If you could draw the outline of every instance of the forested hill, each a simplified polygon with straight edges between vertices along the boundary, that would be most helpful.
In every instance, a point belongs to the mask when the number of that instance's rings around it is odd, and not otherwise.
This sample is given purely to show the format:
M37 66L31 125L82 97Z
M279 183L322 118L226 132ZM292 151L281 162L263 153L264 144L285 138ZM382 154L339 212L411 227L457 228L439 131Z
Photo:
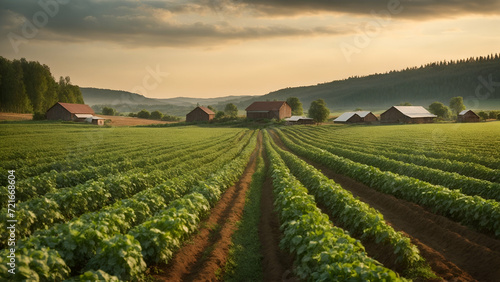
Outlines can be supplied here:
M465 100L472 99L471 107L475 106L484 109L491 105L500 106L500 54L483 57L472 58L455 61L431 63L420 67L409 68L399 71L393 71L382 74L375 74L364 77L356 77L310 86L287 88L272 92L257 98L261 100L285 100L289 97L298 97L307 109L312 101L318 99L324 99L331 110L352 110L359 108L375 111L385 109L390 106L406 102L427 107L433 102L438 101L448 104L451 97L462 96ZM248 101L238 103L238 107L244 107L248 105ZM488 103L484 103L484 99L489 99ZM475 88L479 88L478 96ZM254 97L251 101L258 100ZM488 86L484 84L492 84Z
M0 56L0 112L6 112L29 113L38 112L43 113L57 102L77 103L84 104L81 92L78 86L72 85L68 76L64 78L62 76L57 83L52 75L48 66L35 61L28 61L24 59L11 61L5 58Z

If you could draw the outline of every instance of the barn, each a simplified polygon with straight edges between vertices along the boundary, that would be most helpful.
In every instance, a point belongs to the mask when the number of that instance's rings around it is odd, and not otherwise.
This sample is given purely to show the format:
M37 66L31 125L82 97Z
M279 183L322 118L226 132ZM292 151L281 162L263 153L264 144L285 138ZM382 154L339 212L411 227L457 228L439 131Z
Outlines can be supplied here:
M310 124L314 124L314 120L311 118L309 118L301 116L291 116L290 118L286 118L285 121L286 121L288 125L293 125Z
M75 121L79 121L84 122L87 118L93 118L94 112L90 106L84 104L80 104L64 103L58 102L46 111L46 116L48 120L52 120Z
M58 120L69 121L84 122L91 123L97 125L104 125L105 119L100 117L94 116L94 112L90 106L84 104L80 104L64 103L59 102L47 110L46 114L47 120Z
M424 107L420 106L394 106L381 114L380 119L381 123L432 123L437 116L430 113Z
M354 112L348 112L344 113L334 120L335 123L369 123L378 121L378 119L372 112L368 111L358 111Z
M457 122L478 122L480 121L480 117L477 114L471 110L464 110L458 114L457 118Z
M292 110L291 107L284 101L259 101L253 103L245 109L247 113L247 119L276 119L280 120L282 119L291 117L293 115L291 114Z
M215 116L215 113L211 110L206 107L200 106L198 106L186 115L186 122L204 121L208 121L212 120Z

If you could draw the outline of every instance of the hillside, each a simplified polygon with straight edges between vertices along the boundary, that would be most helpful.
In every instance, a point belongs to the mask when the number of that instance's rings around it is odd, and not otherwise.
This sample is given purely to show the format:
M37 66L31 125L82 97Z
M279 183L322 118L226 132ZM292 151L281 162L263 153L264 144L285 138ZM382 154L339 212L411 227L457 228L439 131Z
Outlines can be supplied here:
M238 103L243 100L247 100L253 96L230 96L214 98L200 98L180 97L163 99L149 98L142 95L125 91L116 90L80 87L85 103L91 106L98 111L104 106L110 106L121 112L137 112L143 109L150 111L158 110L169 115L180 116L184 116L198 104L203 105L211 105L222 111L226 103Z
M489 110L500 108L500 91L494 91L500 82L500 59L498 54L493 56L466 59L457 61L430 63L424 66L409 68L398 71L392 71L382 74L375 74L363 77L355 77L314 85L281 89L261 96L231 96L215 98L192 98L182 97L163 99L148 98L141 95L123 91L89 88L81 88L85 103L98 108L106 105L111 106L122 112L136 112L142 109L153 110L159 110L170 115L183 116L198 104L214 106L217 110L223 110L226 103L235 103L240 110L244 109L254 101L271 100L285 100L289 97L296 97L300 99L306 111L312 101L318 99L324 99L331 111L339 111L352 110L359 108L375 111L383 110L391 106L406 102L426 107L437 100L447 105L451 97L462 96L469 108ZM479 89L478 96L475 89Z
M357 107L374 111L379 110L404 102L409 102L413 104L427 106L433 102L438 101L448 104L451 97L461 96L465 99L474 98L475 102L468 106L483 109L498 109L500 105L500 90L488 92L488 87L484 85L483 81L493 81L489 87L498 87L500 83L500 58L496 55L489 58L481 58L462 60L455 62L446 62L432 63L425 66L398 71L393 71L383 74L376 74L364 77L356 77L310 86L287 88L272 92L258 98L262 100L284 100L289 97L296 97L300 99L306 109L314 99L324 99L331 110L353 110ZM238 104L238 107L244 107L250 103L246 101ZM479 86L479 95L476 95L476 90ZM488 98L488 103L483 102ZM250 101L258 100L254 98Z

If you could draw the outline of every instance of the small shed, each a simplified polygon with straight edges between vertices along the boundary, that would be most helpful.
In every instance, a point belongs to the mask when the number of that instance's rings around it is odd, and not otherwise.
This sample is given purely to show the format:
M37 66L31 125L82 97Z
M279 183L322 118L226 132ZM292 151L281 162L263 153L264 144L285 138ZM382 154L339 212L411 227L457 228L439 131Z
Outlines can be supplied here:
M301 116L291 116L290 118L286 118L285 121L286 121L288 125L293 125L310 124L314 124L314 120L311 118L309 118Z
M421 106L394 106L381 114L380 119L381 123L433 123L437 116L432 114L423 107Z
M372 112L368 111L357 111L355 112L348 112L344 113L338 117L333 121L336 123L369 123L378 121L378 119Z
M104 125L105 119L100 117L94 116L92 116L87 118L84 120L88 123L94 124L97 125Z
M215 113L211 110L206 107L200 106L198 106L189 113L186 116L186 122L203 121L208 121L212 120L215 116Z
M290 106L286 101L259 101L253 103L245 109L247 113L247 119L277 119L279 120L293 116L291 115L292 110Z
M478 122L480 121L480 117L477 114L471 110L464 110L458 114L457 118L457 122Z
M90 106L84 104L80 104L64 103L58 102L46 111L46 116L48 120L52 120L75 121L79 121L84 122L88 118L93 116L94 112Z

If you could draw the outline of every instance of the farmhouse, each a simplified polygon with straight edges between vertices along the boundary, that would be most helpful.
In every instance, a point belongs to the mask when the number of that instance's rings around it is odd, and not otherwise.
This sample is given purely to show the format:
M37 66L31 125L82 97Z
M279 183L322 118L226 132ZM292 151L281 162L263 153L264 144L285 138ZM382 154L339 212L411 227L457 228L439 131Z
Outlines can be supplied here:
M430 113L424 107L420 106L394 106L381 114L380 119L381 123L432 123L437 116Z
M203 121L208 121L212 120L215 116L215 113L211 110L207 108L202 106L198 106L189 113L186 116L186 122Z
M457 117L457 122L478 122L480 121L480 117L475 113L471 110L465 110L461 112L460 112Z
M245 109L247 113L247 119L276 119L280 120L286 118L291 117L291 107L284 101L268 101L264 102L260 101L261 102L255 102L253 103Z
M312 118L309 118L301 116L291 116L290 118L286 118L285 121L286 121L288 125L293 125L298 124L296 125L305 124L314 124L314 122Z
M104 125L104 119L99 117L94 116L94 111L89 106L84 104L80 104L64 103L59 102L47 110L46 114L47 120L60 120L67 121L88 122L94 124L100 125Z
M378 119L372 112L368 111L358 111L354 112L348 112L344 113L334 120L335 123L369 123L378 121Z

